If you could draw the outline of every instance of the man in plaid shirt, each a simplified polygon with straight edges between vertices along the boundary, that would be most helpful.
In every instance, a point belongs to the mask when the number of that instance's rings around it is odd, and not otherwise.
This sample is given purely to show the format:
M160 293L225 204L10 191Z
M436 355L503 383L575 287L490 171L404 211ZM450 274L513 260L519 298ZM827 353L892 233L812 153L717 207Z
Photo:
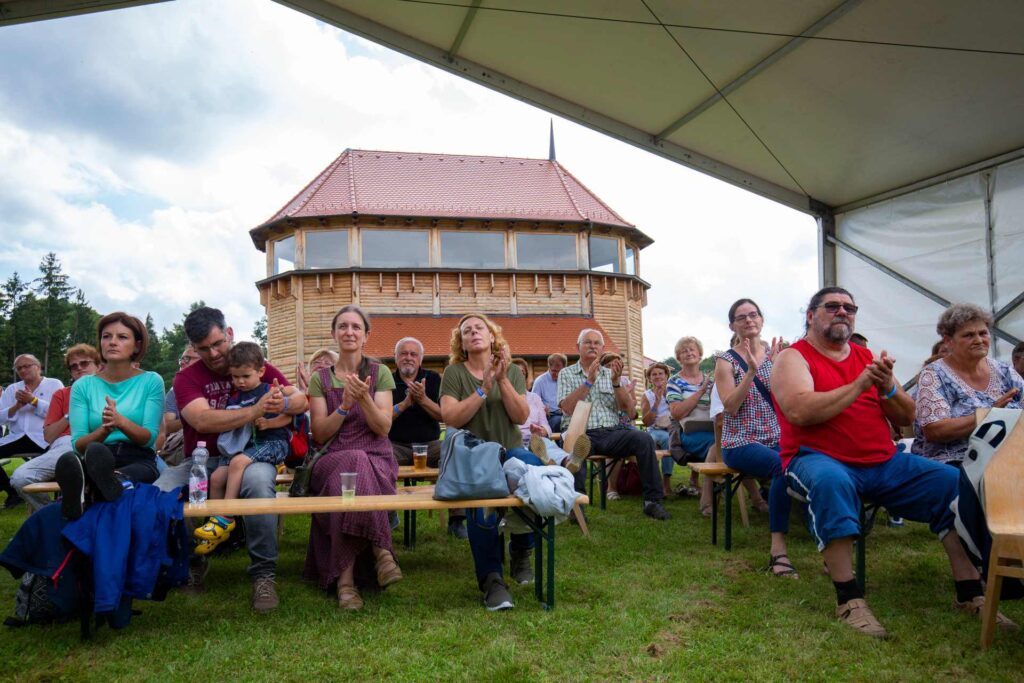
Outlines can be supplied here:
M558 393L559 405L564 415L561 427L564 434L569 427L575 407L579 401L588 401L592 407L586 430L595 453L614 458L636 457L643 488L643 512L655 520L668 520L670 516L661 503L664 497L659 464L654 442L647 433L621 425L619 421L619 410L626 410L630 404L628 390L621 382L623 363L615 360L607 367L602 367L598 361L604 350L604 339L602 333L593 329L583 329L578 338L579 362L560 371L558 378Z

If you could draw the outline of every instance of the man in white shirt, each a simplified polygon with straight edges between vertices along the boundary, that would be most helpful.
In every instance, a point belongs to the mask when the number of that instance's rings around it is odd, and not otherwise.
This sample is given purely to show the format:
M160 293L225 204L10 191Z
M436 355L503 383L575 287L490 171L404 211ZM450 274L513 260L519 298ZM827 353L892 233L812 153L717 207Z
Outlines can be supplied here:
M60 380L43 377L39 360L30 354L22 354L15 359L14 368L20 379L7 387L0 398L0 424L8 427L8 434L0 439L0 458L40 454L47 448L47 442L43 433L43 424L53 394L64 386ZM4 508L13 507L24 502L11 485L8 475L0 467L0 489L8 492Z

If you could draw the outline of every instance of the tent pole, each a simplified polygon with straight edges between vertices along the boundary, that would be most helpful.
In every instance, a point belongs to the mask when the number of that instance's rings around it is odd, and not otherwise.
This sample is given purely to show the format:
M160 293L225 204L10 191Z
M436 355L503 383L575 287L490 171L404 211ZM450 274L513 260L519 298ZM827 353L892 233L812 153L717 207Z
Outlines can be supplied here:
M819 287L833 286L837 285L837 274L835 218L831 211L817 214L818 232L818 247Z

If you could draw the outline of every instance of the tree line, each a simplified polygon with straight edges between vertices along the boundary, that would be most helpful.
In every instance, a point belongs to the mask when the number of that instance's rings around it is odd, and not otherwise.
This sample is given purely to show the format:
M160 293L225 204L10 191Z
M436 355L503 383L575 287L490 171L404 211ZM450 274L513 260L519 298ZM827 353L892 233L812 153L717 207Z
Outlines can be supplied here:
M96 325L102 314L91 307L83 290L72 286L56 253L50 252L44 256L38 267L39 276L28 281L15 271L0 287L0 384L5 386L18 379L13 369L14 361L18 355L29 353L39 358L45 376L58 378L67 385L69 374L63 362L63 355L70 346L79 343L96 344ZM146 314L145 323L150 340L143 368L161 374L168 388L178 368L178 360L187 342L182 323L187 313L205 304L200 301L193 303L176 324L157 332L151 315Z

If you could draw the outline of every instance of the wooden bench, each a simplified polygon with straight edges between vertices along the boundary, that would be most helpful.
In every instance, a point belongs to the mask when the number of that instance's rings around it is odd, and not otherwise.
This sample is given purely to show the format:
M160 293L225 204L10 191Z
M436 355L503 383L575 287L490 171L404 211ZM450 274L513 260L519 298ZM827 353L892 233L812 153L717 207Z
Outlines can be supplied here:
M611 470L616 462L635 462L635 457L616 458L609 456L594 454L587 457L589 492L589 496L592 501L595 494L594 489L595 479L599 480L599 496L600 506L602 510L606 509L606 503L608 480ZM656 450L659 461L672 455L669 450Z
M533 530L537 541L535 552L535 595L545 609L553 609L555 605L555 525L553 517L540 519L524 510L525 504L515 496L496 499L449 501L433 500L433 486L402 487L395 495L373 496L359 496L347 499L340 497L314 497L292 498L280 495L275 498L253 499L210 500L201 505L185 504L184 512L185 517L203 517L211 515L241 516L266 514L281 515L344 512L442 510L456 508L509 508ZM587 497L580 495L576 503L587 503Z
M721 493L725 493L724 549L728 551L732 549L732 499L745 477L742 473L727 466L721 462L694 462L687 464L689 468L713 482L712 491L712 520L711 541L713 545L717 545L718 513L718 500Z

